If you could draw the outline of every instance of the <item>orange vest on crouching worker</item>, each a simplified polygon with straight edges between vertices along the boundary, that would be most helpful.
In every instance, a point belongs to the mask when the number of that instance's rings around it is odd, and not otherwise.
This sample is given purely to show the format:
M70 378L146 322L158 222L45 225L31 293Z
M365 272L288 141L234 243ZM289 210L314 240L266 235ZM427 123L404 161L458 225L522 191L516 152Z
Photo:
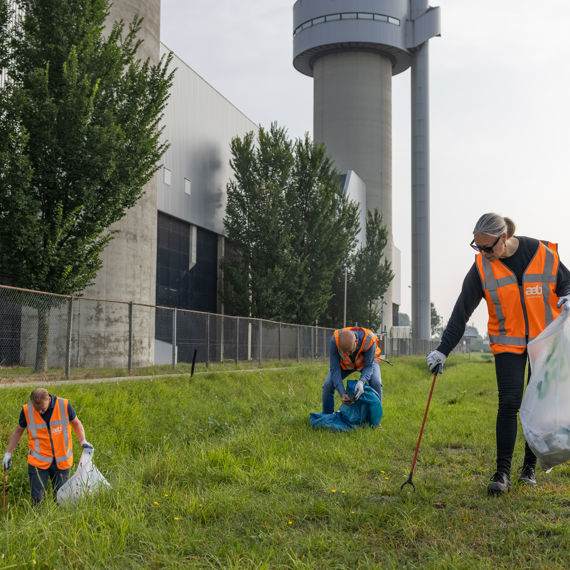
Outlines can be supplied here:
M557 308L558 297L555 292L559 258L557 251L557 244L539 242L538 250L524 272L522 287L519 287L515 274L499 260L490 262L480 254L476 254L476 264L481 280L489 314L488 331L491 349L494 354L505 352L509 352L522 354L526 349L527 343L541 333L560 313L561 309Z
M364 367L364 359L366 351L370 349L374 343L376 345L375 354L375 360L379 362L380 360L380 349L377 344L377 336L369 329L358 327L345 327L345 328L335 330L334 337L340 360L340 366L342 370L354 370L361 371ZM348 330L356 333L358 331L363 331L365 335L359 348L355 358L352 361L350 354L341 351L339 344L339 335L342 330Z
M68 414L68 399L57 398L48 426L41 416L33 407L31 402L23 406L26 419L29 438L28 463L41 469L48 469L53 462L54 454L57 466L60 470L71 468L73 461L71 427Z

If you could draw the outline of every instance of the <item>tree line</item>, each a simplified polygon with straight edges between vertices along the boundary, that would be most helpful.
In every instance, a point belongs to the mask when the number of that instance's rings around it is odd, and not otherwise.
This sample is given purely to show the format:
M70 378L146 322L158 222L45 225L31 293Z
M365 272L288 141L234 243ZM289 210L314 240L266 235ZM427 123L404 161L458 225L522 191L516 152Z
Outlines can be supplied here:
M376 330L380 325L382 307L378 301L386 291L393 277L390 264L382 255L389 240L379 212L367 212L366 244L359 244L357 238L360 231L359 205L343 194L339 175L323 144L316 144L306 135L293 141L287 135L286 129L274 123L267 129L261 127L231 141L231 164L234 176L227 186L227 203L224 226L233 250L222 262L225 286L221 293L226 307L236 314L279 321L337 327L343 325L345 284L347 293L346 312L347 324L358 323Z

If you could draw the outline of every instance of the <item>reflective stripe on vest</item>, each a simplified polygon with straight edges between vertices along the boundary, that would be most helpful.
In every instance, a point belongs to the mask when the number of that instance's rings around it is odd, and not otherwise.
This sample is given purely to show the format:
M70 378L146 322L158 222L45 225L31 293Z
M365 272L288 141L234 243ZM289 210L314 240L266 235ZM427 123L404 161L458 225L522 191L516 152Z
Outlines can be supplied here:
M359 327L348 327L335 330L334 335L336 345L339 357L341 369L346 370L354 370L361 371L364 367L364 353L369 350L377 339L377 337L371 330ZM349 354L343 352L339 346L339 341L340 331L347 330L356 334L356 331L361 331L365 333L354 360L351 359ZM380 350L378 346L376 346L375 357L376 362L380 360Z
M476 265L480 276L489 313L488 334L493 353L507 352L523 353L529 340L535 338L560 312L556 305L558 299L555 293L557 269L559 263L556 244L548 243L548 247L540 241L537 250L523 275L523 286L519 287L514 273L499 260L491 262L479 253L476 257Z
M29 438L28 462L37 467L47 469L52 464L55 452L55 458L58 468L63 469L71 467L73 459L71 432L71 428L67 411L67 399L57 398L52 414L49 427L39 413L35 411L31 402L24 406ZM42 450L41 443L43 439L45 445Z

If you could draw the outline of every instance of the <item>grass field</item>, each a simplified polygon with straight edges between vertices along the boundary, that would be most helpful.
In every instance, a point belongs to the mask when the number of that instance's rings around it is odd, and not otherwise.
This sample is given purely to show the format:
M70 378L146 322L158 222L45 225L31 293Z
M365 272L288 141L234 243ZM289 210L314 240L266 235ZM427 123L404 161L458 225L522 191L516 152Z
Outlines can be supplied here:
M29 505L25 437L13 457L14 466L7 474L6 519L0 530L0 568L478 568L568 568L570 557L570 465L556 467L549 475L538 469L538 489L529 489L515 484L507 497L487 497L486 486L495 466L495 419L497 400L493 363L489 357L451 356L442 377L438 377L414 475L416 493L400 492L400 485L407 480L432 379L422 357L396 358L393 367L383 365L384 413L381 429L361 428L345 434L311 430L308 413L320 410L320 390L327 367L306 365L285 370L210 374L114 383L63 386L51 392L71 399L86 429L87 438L95 447L94 462L112 484L112 490L89 498L76 506L57 507L49 501L34 509ZM0 391L0 446L2 450L16 423L21 404L28 400L29 388L6 388ZM521 466L524 443L520 433L512 469L516 476Z
M157 365L137 368L133 368L131 375L127 368L71 368L69 378L71 380L93 379L138 376L166 376L176 374L190 373L192 368L190 363L180 362L175 369L170 365ZM0 366L0 384L5 384L25 382L39 382L46 381L51 382L65 379L65 368L50 368L44 372L36 372L32 366L16 366L6 367ZM264 360L260 365L258 361L240 361L236 363L233 359L228 359L223 362L215 361L209 363L199 362L195 364L195 373L228 371L295 366L300 364L295 360Z

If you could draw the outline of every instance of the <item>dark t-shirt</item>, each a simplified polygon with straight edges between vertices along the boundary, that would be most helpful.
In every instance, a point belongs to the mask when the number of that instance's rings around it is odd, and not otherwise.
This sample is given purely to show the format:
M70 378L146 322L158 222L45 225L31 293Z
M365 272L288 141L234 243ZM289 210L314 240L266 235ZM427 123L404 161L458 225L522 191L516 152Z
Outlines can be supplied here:
M483 289L476 263L474 263L464 280L461 292L457 300L449 321L443 333L441 342L437 349L447 356L460 341L465 331L466 324L483 297ZM516 236L519 241L519 245L515 253L511 256L499 260L515 274L518 283L521 287L524 273L537 251L539 243L537 239L521 236ZM555 291L558 297L570 294L570 272L560 261L557 273Z
M57 397L50 394L51 401L49 406L45 413L40 415L45 422L49 425L50 420L56 403ZM76 417L76 413L70 402L68 400L68 406L67 406L69 421L73 421ZM19 420L19 425L23 428L27 428L27 423L25 413L23 408L21 409Z

